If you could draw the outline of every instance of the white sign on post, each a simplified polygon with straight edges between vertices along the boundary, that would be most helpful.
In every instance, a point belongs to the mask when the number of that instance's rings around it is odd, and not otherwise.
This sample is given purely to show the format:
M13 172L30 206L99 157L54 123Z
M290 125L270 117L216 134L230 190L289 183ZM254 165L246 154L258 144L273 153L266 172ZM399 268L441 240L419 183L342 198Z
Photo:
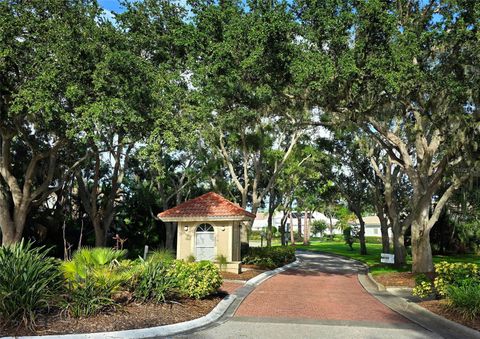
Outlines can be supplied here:
M395 263L394 258L394 254L382 253L381 254L381 263L393 264Z

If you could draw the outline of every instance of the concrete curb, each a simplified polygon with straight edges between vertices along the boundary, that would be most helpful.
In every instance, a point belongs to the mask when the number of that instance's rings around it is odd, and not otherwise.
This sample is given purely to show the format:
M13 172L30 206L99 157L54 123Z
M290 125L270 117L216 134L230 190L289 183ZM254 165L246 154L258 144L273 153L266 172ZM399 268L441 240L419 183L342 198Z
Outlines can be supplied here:
M15 338L30 339L46 338L51 339L57 338L66 339L83 339L90 338L94 339L99 338L152 338L169 336L201 327L205 326L219 319L226 311L236 298L236 295L229 295L222 299L219 303L210 313L200 318L185 322L174 324L148 328L127 330L120 331L77 334L57 335L35 336L11 337L5 337L5 339L13 339Z
M300 264L300 260L296 258L296 261L292 263L283 266L270 271L267 271L256 276L252 278L245 283L245 285L250 286L257 286L264 282L266 280L273 276L285 271Z
M368 278L372 284L374 284L379 291L386 291L387 289L383 284L379 283L375 280L370 272L368 272L367 275Z
M185 333L195 331L199 329L208 327L216 323L227 314L227 311L232 310L231 306L235 304L234 311L247 295L263 282L273 276L295 266L299 265L300 262L298 258L295 262L283 266L274 270L265 272L247 281L239 290L247 288L249 293L241 293L237 296L237 292L226 296L211 312L204 316L190 321L174 324L147 328L118 331L76 334L56 335L34 336L8 337L2 337L2 339L39 339L37 338L53 339L57 338L62 339L91 339L136 338L151 338L166 337Z
M358 280L367 292L373 296L383 304L412 322L433 333L437 334L446 339L480 338L480 332L460 324L447 319L428 310L420 306L401 297L395 295L386 290L380 291L367 275L358 274Z

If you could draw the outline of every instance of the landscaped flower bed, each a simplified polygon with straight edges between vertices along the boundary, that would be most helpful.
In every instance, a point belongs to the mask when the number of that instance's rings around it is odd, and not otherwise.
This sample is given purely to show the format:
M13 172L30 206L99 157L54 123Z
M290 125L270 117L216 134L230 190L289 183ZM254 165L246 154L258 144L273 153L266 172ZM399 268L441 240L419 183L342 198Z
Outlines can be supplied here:
M413 291L414 295L424 298L433 296L439 299L428 303L424 303L428 308L454 320L462 319L464 324L478 326L478 320L480 317L480 269L478 265L473 263L454 263L442 262L435 265L435 276L433 280L423 274L416 277L416 286Z
M0 311L2 335L16 335L21 334L89 332L153 326L190 320L207 314L223 297L217 293L223 281L217 266L210 262L189 263L173 259L171 255L165 252L154 253L146 260L125 260L126 252L103 248L85 249L76 252L71 261L61 261L48 257L44 248L33 249L30 244L23 243L13 246L0 248ZM129 321L113 325L126 314L130 314ZM155 309L155 317L150 316Z

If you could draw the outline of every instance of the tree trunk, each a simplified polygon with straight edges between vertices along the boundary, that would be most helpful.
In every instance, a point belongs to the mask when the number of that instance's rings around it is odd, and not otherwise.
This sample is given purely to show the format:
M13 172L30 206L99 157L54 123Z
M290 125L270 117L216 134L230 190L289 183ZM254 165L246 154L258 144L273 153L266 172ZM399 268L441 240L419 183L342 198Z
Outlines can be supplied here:
M429 204L425 204L417 209L418 213L414 219L412 225L412 263L413 261L412 270L413 273L424 273L433 272L434 267L433 266L432 254L430 242L430 228L428 227L429 219Z
M405 265L406 263L406 248L404 242L404 236L403 234L399 234L398 235L396 231L393 231L393 243L394 255L395 265Z
M291 241L291 245L295 245L295 241L293 225L293 219L292 212L289 213L290 223L290 233Z
M95 216L92 220L93 228L94 226L95 238L95 247L106 247L106 241L107 243L106 235L106 231L103 226L99 218Z
M365 238L365 223L361 215L361 213L358 213L357 216L358 220L359 218L360 228L359 234L360 250L360 254L362 255L366 255L367 253L366 243Z
M329 226L330 236L330 240L333 240L333 226L332 217L333 216L329 215Z
M274 213L280 202L279 199L277 202L278 195L275 190L272 189L270 193L269 199L268 212L269 213L267 222L267 247L271 247L272 242L273 230L273 217Z
M285 236L286 230L285 228L288 216L287 213L286 214L284 210L284 213L282 217L279 229L279 231L281 235L281 245L284 246L286 245L286 241Z
M304 216L304 232L303 243L304 245L308 245L308 212L305 211Z
M14 244L16 241L16 236L15 227L9 216L6 216L7 213L8 215L8 211L4 210L0 211L0 222L2 233L2 245L4 246L8 246Z
M272 241L272 235L273 217L273 212L270 208L269 211L269 213L267 221L267 232L266 237L267 243L267 247L271 247Z
M296 226L298 226L297 231L298 229L298 236L301 237L302 235L302 224L301 213L297 211L297 221L298 225Z
M414 236L414 232L412 230L412 259L413 263L412 268L412 272L417 273L422 273L433 272L434 268L432 258L432 254L430 242L429 229L428 233L421 236Z
M388 224L388 220L385 215L384 213L377 213L377 215L380 221L381 232L382 242L382 252L385 253L390 253L390 242L388 230L389 225Z
M310 243L311 231L312 223L312 219L313 211L310 211L309 215L308 213L308 227L307 238L307 242Z
M177 225L174 223L170 222L166 222L165 224L166 234L165 248L171 250L176 250L175 237L177 230Z
M28 206L24 204L20 204L20 206L16 207L14 211L13 220L12 219L11 214L7 208L0 210L0 224L2 232L2 245L11 245L21 241L23 234L23 232L28 214Z

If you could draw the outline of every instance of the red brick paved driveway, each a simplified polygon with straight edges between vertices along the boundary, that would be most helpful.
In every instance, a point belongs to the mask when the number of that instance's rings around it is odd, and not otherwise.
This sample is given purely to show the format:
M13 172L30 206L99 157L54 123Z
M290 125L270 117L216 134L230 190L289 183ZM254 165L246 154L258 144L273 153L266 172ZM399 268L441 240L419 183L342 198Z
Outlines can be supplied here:
M300 255L303 260L302 265L295 269L288 270L269 279L256 288L243 302L234 316L239 317L327 320L363 321L371 323L405 323L409 321L385 306L367 292L360 284L357 277L358 272L363 269L361 266L344 259L319 254L311 255Z

